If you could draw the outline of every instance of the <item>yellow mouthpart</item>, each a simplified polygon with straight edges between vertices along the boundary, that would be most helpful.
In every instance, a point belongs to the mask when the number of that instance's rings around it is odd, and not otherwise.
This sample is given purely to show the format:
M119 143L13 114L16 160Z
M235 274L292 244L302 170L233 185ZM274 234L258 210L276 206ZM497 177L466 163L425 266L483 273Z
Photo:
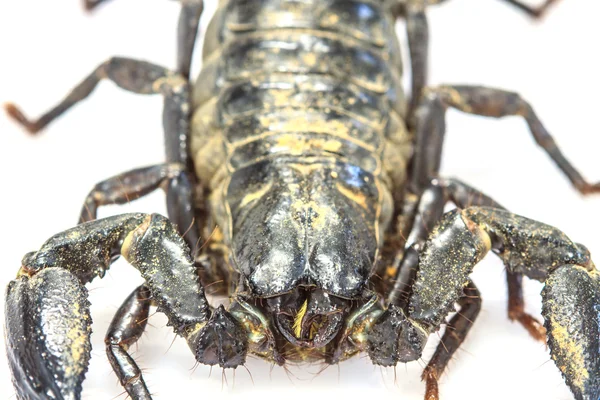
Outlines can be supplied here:
M293 328L295 336L299 339L300 339L302 328L302 322L307 310L308 300L307 298L298 311L298 312L294 318Z

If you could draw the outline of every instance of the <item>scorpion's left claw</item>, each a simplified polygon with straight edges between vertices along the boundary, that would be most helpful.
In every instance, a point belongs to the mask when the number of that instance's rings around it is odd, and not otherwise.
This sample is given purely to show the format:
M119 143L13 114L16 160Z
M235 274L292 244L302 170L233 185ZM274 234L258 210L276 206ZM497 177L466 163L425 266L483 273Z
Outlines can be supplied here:
M566 381L577 400L598 400L600 396L600 275L597 270L590 271L583 267L564 266L554 270L547 281L543 293L544 306L542 312L546 320L545 326L548 332L548 341L553 359L561 371Z
M223 368L234 368L245 363L248 347L248 334L235 318L221 306L215 310L210 319L206 324L190 334L187 339L190 347L195 354L197 361L203 364L210 365L218 365Z
M86 290L75 276L65 269L57 268L47 268L29 278L24 274L9 284L6 297L6 347L13 378L13 383L17 392L17 398L37 400L48 399L70 399L75 400L80 398L81 386L89 362L91 347L90 343L91 325Z

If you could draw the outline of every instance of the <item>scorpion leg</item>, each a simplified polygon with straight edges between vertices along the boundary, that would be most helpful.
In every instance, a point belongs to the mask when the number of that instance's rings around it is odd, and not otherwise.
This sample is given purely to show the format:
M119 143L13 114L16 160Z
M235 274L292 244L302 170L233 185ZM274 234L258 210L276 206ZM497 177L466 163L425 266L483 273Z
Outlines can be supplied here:
M190 95L189 81L181 75L159 66L147 62L118 57L113 57L100 65L86 78L78 85L57 105L36 120L30 120L13 104L9 103L5 105L8 114L27 129L31 133L38 132L78 102L88 97L102 79L109 79L122 88L138 94L162 94L164 98L163 125L165 133L166 157L166 162L178 162L188 166L187 140L189 133Z
M94 9L99 5L102 3L104 3L108 0L84 0L84 6L86 10L90 11Z
M438 379L442 374L455 353L463 342L474 323L481 309L481 299L479 290L470 280L468 284L464 289L464 296L460 297L457 303L460 308L447 325L445 332L432 357L423 372L422 377L426 384L425 400L439 400Z
M88 207L89 211L82 212L82 220L94 219L97 205L119 203L132 194L145 194L153 190L161 183L166 182L167 202L168 213L172 220L177 224L192 249L197 245L199 235L193 224L194 217L193 200L193 185L186 171L190 169L191 161L188 156L189 116L190 110L189 87L187 79L162 67L150 63L123 58L114 57L102 64L80 84L59 104L35 121L28 120L18 108L11 104L5 105L8 113L33 133L37 132L78 102L87 97L102 79L109 79L124 89L140 94L162 94L164 98L163 124L165 132L166 155L167 165L136 170L110 179L97 185L87 199L84 207Z
M167 197L167 211L170 221L176 225L179 233L185 240L190 249L199 268L203 282L226 282L232 280L224 275L224 260L216 245L216 251L212 245L206 246L201 255L198 247L201 242L201 237L197 217L201 211L194 207L194 189L183 165L178 163L166 163L132 170L107 179L95 185L86 198L80 214L80 223L91 221L97 219L97 210L99 206L114 204L122 204L145 195L159 188L165 189ZM214 285L210 288L220 293L225 290L226 284ZM205 239L202 246L210 239Z
M443 215L445 206L451 202L461 209L473 205L503 208L498 203L481 192L456 179L438 179L431 180L429 186L421 193L416 207L411 211L409 230L402 235L406 238L403 249L397 252L393 267L395 274L391 276L395 283L387 298L387 304L393 304L402 308L407 306L411 286L415 276L418 263L418 254L425 240Z
M403 0L398 3L398 9L395 14L403 15L406 21L407 36L408 42L411 67L411 96L407 121L411 128L414 122L413 119L414 113L418 106L421 98L422 93L427 83L428 54L429 46L429 31L427 17L425 12L426 6L436 5L444 2L447 0ZM542 17L550 6L557 2L557 0L547 0L541 5L537 7L533 7L516 0L503 0L515 6L526 13L533 18L538 18Z
M125 214L86 223L51 237L38 251L25 256L18 278L9 284L6 305L7 349L14 376L17 393L32 399L67 398L79 399L83 379L89 358L89 306L84 284L103 274L120 254L141 273L151 297L177 334L185 338L199 362L234 367L244 362L247 350L247 333L238 321L222 308L211 314L205 295L187 246L170 221L161 215ZM115 334L126 325L124 317L113 326ZM136 336L136 328L131 328L131 336L123 335L124 341ZM220 334L224 326L228 335ZM130 309L126 302L125 310Z
M393 304L404 309L407 305L411 286L414 279L418 262L418 253L420 248L428 233L439 220L444 212L444 207L448 200L442 187L436 184L431 184L428 188L424 190L419 199L415 208L411 211L409 230L408 232L403 232L402 235L406 240L402 248L393 255L392 268L386 267L386 276L395 282L387 297L387 304Z
M538 19L544 16L548 9L559 0L545 0L541 5L537 6L531 6L518 0L502 0L514 6L527 14L534 19ZM440 4L448 0L426 0L427 5L433 5Z
M409 47L411 70L411 97L407 121L412 125L412 116L418 105L423 90L427 82L428 53L429 47L429 31L427 19L425 12L426 2L422 0L409 0L406 6L405 14L407 35Z
M127 351L130 346L138 341L145 329L149 315L149 309L151 301L150 291L142 285L135 290L120 307L112 321L105 340L107 354L112 367L122 385L133 400L152 399L145 382L140 369Z
M415 114L416 143L412 166L413 170L412 178L409 182L409 189L414 193L419 193L428 185L431 178L438 176L445 132L445 113L448 107L454 108L467 113L498 118L506 116L522 116L526 121L533 137L538 145L540 145L581 194L600 193L600 183L592 184L586 181L579 172L562 153L555 141L542 124L530 104L521 98L518 94L497 89L474 86L441 86L426 89L420 105Z
M114 204L123 204L133 199L146 195L162 186L167 194L167 209L169 218L177 227L179 232L185 239L190 249L195 249L199 241L199 234L194 221L193 190L191 182L183 165L178 163L168 163L133 170L110 178L95 185L86 198L80 214L80 223L96 220L98 206Z
M600 312L600 274L595 268L585 247L573 242L556 228L499 209L486 207L470 207L463 210L454 210L446 214L432 232L421 251L417 276L410 299L408 318L400 330L399 360L408 360L420 356L429 332L436 331L464 292L464 288L469 282L469 274L490 249L500 256L509 270L546 283L543 293L543 314L552 356L577 400L597 400L600 395Z
M181 0L182 6L178 24L177 70L184 78L189 79L192 56L198 30L199 21L203 11L203 0Z
M546 330L542 324L536 318L525 312L525 303L523 295L522 280L523 276L517 273L514 273L507 269L506 274L508 290L508 317L511 321L520 323L535 340L546 343Z
M177 56L177 70L185 79L189 79L190 73L191 59L195 44L200 19L203 9L203 0L181 0L182 6L178 23ZM87 11L92 10L102 3L108 0L84 0L84 6Z
M517 0L503 0L521 10L533 18L540 18L544 16L549 7L559 0L545 0L544 3L536 7L533 7L522 2Z

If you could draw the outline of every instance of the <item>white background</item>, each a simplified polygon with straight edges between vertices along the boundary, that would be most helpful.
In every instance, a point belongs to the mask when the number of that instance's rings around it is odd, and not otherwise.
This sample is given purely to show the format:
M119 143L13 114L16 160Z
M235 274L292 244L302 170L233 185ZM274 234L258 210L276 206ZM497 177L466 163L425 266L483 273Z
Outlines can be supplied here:
M587 0L563 0L541 23L532 22L514 9L497 0L455 0L429 11L431 31L431 82L484 84L518 91L530 100L569 158L589 179L600 180L600 129L598 121L600 84L598 51L600 3ZM1 288L17 273L22 255L39 247L50 235L75 225L84 196L97 181L129 169L163 161L160 98L131 95L108 83L102 83L90 98L34 138L0 115L0 157L1 185L0 252L2 256ZM174 67L178 3L161 0L111 1L91 16L84 14L78 0L60 1L29 0L0 2L0 101L14 101L33 117L55 104L75 84L111 55L124 55ZM600 251L596 230L600 224L600 197L581 198L534 143L521 119L512 118L496 121L450 112L443 173L468 181L516 212L561 228L575 240L584 243L597 255ZM250 359L247 365L254 378L254 385L244 369L237 370L234 384L231 370L222 386L222 371L201 366L192 372L195 360L183 340L177 339L169 350L174 335L161 315L155 315L134 356L145 369L145 377L156 399L234 397L289 398L315 396L421 399L425 388L418 378L422 367L419 363L398 366L396 382L393 371L373 367L365 356L331 367L311 381L319 366L292 368L290 376L260 360ZM503 266L490 256L473 275L484 298L481 316L440 382L442 400L475 399L535 399L559 400L572 398L543 345L532 340L521 327L506 320ZM133 269L119 261L104 278L93 283L90 295L94 325L92 361L84 387L83 399L125 398L103 352L104 333L119 304L141 281ZM164 196L161 192L127 206L102 209L101 216L128 211L164 212ZM14 398L4 354L0 351L0 399ZM527 309L539 315L541 284L526 281ZM439 340L433 335L430 348Z

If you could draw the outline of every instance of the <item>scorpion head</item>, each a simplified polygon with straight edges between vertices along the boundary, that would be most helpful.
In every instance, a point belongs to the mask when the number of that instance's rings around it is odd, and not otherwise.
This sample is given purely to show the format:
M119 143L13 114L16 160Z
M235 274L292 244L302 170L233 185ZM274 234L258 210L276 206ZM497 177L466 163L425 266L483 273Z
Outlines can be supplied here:
M217 364L224 368L234 368L245 363L246 356L249 352L271 360L281 365L288 359L306 360L313 357L320 358L325 357L329 363L336 363L360 351L367 351L373 364L391 367L399 362L409 362L420 358L427 340L428 332L423 326L407 317L404 310L391 304L386 311L382 310L378 295L352 300L331 295L319 288L301 286L283 295L259 299L242 294L236 295L228 311L221 306L215 310L207 323L199 325L188 332L187 339L199 362L210 365Z
M380 183L373 174L360 167L336 159L308 157L283 159L276 162L265 160L235 171L222 194L225 198L215 197L215 207L223 232L224 240L230 247L230 261L241 275L236 294L245 296L244 310L251 310L252 317L240 314L251 337L249 343L251 352L277 361L275 352L285 353L284 358L298 355L303 361L313 355L323 358L335 353L344 358L362 348L344 339L350 330L348 321L369 298L364 296L377 258L379 242L391 219L392 198L382 191ZM340 346L345 350L335 350Z
M287 293L269 298L257 298L247 293L236 294L228 310L221 306L212 313L209 321L193 327L187 333L187 340L190 347L195 354L198 362L210 365L219 365L224 368L234 368L244 363L248 352L270 359L278 364L283 364L286 359L293 359L299 356L304 359L313 355L321 355L327 345L331 343L335 346L334 339L345 325L347 315L351 308L352 301L331 295L318 288L301 286ZM289 343L294 346L290 352Z

